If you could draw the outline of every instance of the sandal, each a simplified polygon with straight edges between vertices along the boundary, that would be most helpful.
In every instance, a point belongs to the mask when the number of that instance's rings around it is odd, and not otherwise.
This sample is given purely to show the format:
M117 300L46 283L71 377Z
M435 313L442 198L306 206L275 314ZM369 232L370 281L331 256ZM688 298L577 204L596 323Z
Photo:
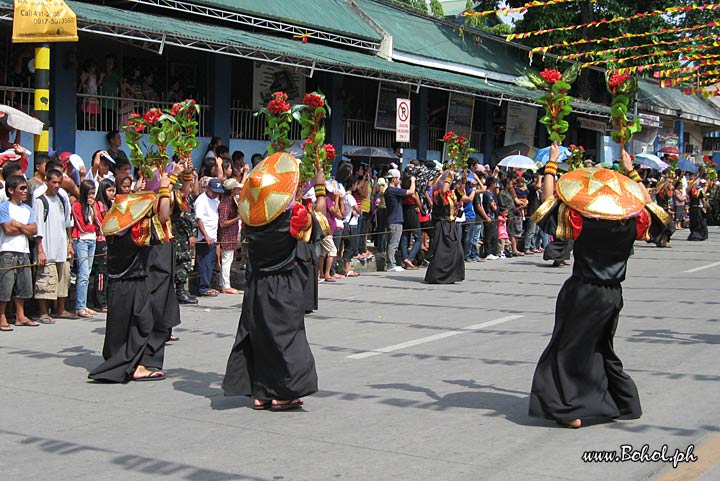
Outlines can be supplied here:
M0 332L10 332L14 331L14 329L11 325L7 324L8 325L0 325Z
M291 401L281 402L276 400L272 400L270 409L273 411L282 411L295 409L299 408L305 403L300 399L295 399Z
M79 317L67 311L62 312L64 313L54 315L53 317L57 319L71 319L69 320L79 319Z
M55 322L52 317L51 317L47 314L35 319L35 321L39 322L39 323L47 325L51 325L55 324Z
M326 282L331 282L333 283L337 281L332 277L328 277L323 279Z
M360 274L354 271L348 271L345 275L346 277L350 277L350 278L354 277L358 277Z
M138 377L133 377L132 380L136 382L155 381L164 380L167 376L161 371L157 370L155 371L151 371L146 375Z
M218 291L214 289L210 289L202 293L200 293L201 296L208 297L215 297L219 295Z
M93 316L94 315L90 314L89 310L79 310L81 311L76 311L76 315L82 318L93 318Z
M16 319L15 326L18 327L37 327L41 325L38 322L28 319L24 322L18 322Z
M224 294L240 294L240 291L234 288L226 288L222 290L223 295Z

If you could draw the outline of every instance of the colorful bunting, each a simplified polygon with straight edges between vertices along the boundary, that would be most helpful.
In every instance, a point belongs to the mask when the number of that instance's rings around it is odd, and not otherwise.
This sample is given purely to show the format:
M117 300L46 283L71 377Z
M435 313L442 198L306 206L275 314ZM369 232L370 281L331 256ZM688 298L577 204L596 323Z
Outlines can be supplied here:
M597 27L608 24L630 21L648 17L663 15L684 13L686 12L707 10L711 11L720 10L720 4L706 4L702 5L698 5L671 7L661 10L656 10L644 13L638 13L634 15L626 17L617 17L610 19L603 19L583 24L546 29L529 32L514 33L506 36L506 40L509 41L555 32L575 30L583 28L590 28Z
M465 17L483 17L495 14L506 16L512 13L516 13L520 14L524 13L530 8L550 6L558 4L575 2L577 0L548 0L544 1L531 1L526 3L521 7L516 7L512 8L508 7L501 8L497 10L490 10L478 12L473 10L467 10L461 13L460 16ZM593 3L597 0L591 0Z
M604 55L653 47L660 45L674 45L692 42L701 42L709 40L713 41L712 46L720 46L717 35L711 35L707 36L685 37L677 40L665 41L658 41L646 44L623 47L594 51L590 51L558 56L558 60L572 60L589 56Z
M707 24L697 25L690 27L666 28L658 31L635 33L626 33L619 36L610 38L604 37L588 39L581 39L576 41L557 43L552 45L536 47L530 50L530 57L539 52L545 53L554 48L590 44L594 44L608 42L616 42L628 39L667 34L671 34L694 31L707 28L720 27L720 22L712 22Z
M601 65L610 62L616 62L619 66L629 61L661 55L672 55L678 53L682 53L693 52L717 48L717 45L700 45L698 46L683 47L671 50L654 52L653 53L629 56L617 59L606 59L587 62L582 64L582 68L584 68L595 65Z

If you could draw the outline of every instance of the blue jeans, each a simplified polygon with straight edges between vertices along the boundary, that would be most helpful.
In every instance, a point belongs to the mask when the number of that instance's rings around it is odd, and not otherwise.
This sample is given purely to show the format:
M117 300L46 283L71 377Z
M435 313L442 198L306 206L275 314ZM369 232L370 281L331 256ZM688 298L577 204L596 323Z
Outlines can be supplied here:
M481 224L475 223L474 219L463 225L463 236L464 258L467 261L472 260L476 260L480 258L477 246L478 245L481 227Z
M73 239L73 246L77 260L76 306L76 311L81 311L86 309L89 279L94 257L96 244L96 240L89 240Z
M202 295L211 289L212 275L217 261L216 250L216 244L209 245L205 242L196 244L196 266L199 273L199 281L198 292Z
M528 218L527 221L527 225L525 234L524 247L525 251L537 249L539 245L540 241L539 232L540 230L538 226L535 222Z
M413 262L419 251L422 245L422 236L421 231L417 230L413 231L403 231L402 233L400 245L401 253L403 260L408 260ZM408 253L408 248L411 237L415 240L413 246Z

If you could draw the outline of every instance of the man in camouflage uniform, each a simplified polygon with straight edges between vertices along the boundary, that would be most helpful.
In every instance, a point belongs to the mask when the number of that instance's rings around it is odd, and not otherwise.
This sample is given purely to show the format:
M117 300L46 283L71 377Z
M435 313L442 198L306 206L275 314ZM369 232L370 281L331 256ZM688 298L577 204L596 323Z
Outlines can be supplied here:
M177 189L175 193L177 201L182 203L187 207L184 209L174 208L171 215L172 227L174 235L176 268L175 273L175 286L177 299L180 304L198 304L198 300L187 291L186 287L190 272L192 271L192 252L194 248L196 239L197 225L194 207L191 195L183 199L183 194Z

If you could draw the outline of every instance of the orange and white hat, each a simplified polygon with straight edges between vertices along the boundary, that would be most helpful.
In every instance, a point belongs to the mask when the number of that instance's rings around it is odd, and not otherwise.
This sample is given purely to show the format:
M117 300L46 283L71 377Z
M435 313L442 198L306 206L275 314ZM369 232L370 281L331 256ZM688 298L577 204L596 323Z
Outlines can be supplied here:
M585 217L609 220L620 220L630 218L640 214L644 208L646 203L644 190L638 183L616 171L599 167L577 169L563 175L557 183L557 194L561 201Z
M299 167L297 159L289 153L283 152L278 152L267 157L256 165L249 173L241 192L238 204L238 212L243 222L250 226L262 226L270 223L279 217L294 200L299 182Z

